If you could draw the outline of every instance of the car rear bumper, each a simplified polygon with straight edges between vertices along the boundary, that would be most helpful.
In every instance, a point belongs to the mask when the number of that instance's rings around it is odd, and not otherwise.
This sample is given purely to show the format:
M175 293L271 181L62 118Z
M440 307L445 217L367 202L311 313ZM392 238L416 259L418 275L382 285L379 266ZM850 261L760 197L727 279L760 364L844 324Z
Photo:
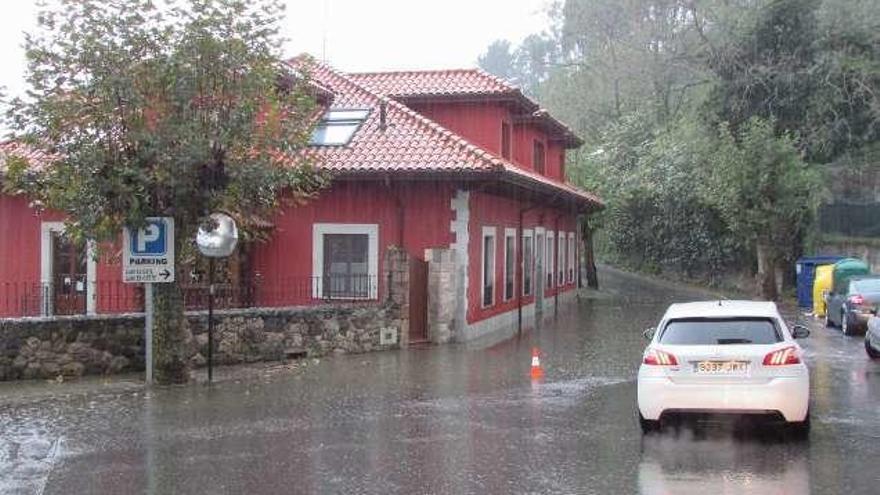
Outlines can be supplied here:
M665 411L685 412L687 411L750 414L764 414L779 413L789 422L803 421L806 417L809 403L809 377L805 373L803 376L775 377L762 384L709 384L703 383L691 384L675 383L669 377L640 376L638 382L638 406L643 418L657 421Z

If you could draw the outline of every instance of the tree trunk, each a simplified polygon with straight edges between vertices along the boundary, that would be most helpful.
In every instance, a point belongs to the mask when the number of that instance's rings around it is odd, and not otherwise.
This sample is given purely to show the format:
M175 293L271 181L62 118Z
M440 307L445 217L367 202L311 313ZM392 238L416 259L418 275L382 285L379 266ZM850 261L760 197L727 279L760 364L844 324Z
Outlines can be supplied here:
M191 335L188 328L182 292L177 282L154 284L154 318L153 341L155 379L158 384L186 383L189 379L189 355L188 350Z
M777 300L778 296L776 278L776 256L770 240L766 236L762 236L757 239L756 246L756 250L758 265L758 280L760 297L766 300L773 301Z
M593 233L589 223L589 217L585 217L582 226L582 236L584 248L584 264L587 286L598 291L599 286L596 267L593 240Z

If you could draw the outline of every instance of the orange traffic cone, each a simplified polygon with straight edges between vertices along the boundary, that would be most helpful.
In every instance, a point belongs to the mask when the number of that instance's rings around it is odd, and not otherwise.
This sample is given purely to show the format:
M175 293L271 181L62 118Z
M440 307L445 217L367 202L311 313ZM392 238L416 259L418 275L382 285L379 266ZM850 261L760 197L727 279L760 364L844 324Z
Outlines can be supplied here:
M541 366L540 359L539 350L536 346L532 349L531 368L530 374L532 379L539 379L543 377L543 370Z

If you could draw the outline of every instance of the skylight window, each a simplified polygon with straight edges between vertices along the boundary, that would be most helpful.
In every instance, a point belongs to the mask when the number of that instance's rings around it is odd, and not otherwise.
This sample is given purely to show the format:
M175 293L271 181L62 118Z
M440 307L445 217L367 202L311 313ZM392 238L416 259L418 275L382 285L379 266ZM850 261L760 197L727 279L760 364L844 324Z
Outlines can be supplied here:
M331 109L324 116L315 128L310 141L312 145L327 146L342 146L348 144L354 134L365 120L369 113L368 109Z

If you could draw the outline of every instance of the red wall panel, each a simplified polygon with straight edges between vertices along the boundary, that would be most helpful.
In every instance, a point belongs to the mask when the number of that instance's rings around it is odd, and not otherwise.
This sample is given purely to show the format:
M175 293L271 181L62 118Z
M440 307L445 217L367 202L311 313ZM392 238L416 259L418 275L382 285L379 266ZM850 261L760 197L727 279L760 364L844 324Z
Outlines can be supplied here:
M432 102L411 104L411 108L477 145L497 155L501 156L501 121L511 122L511 113L503 103L495 102ZM545 150L545 175L556 180L564 180L561 160L565 150L561 143L549 141L544 129L533 124L515 124L512 129L511 152L511 161L527 170L534 170L534 144L536 140L544 144Z
M40 278L40 216L28 206L28 198L21 196L11 196L0 194L0 316L20 316L21 306L24 298L29 298L31 293L38 289Z
M496 102L443 102L439 103L426 103L410 105L414 110L452 131L476 145L499 156L501 155L501 126L502 120L510 120L510 113L504 104ZM512 147L516 148L515 142Z
M359 223L378 224L379 296L383 297L385 282L383 275L385 252L389 246L401 244L401 233L403 246L411 256L423 259L425 248L449 246L453 239L449 229L452 216L450 202L455 189L450 184L425 182L383 184L379 182L356 182L338 181L309 204L285 209L277 214L273 221L275 226L271 239L254 250L254 266L265 289L258 293L259 303L270 306L296 305L313 303L311 295L311 281L313 266L313 223ZM403 229L401 229L399 205L403 210Z
M519 209L530 207L531 204L480 192L472 192L470 198L470 223L469 228L470 244L468 249L469 261L468 307L467 314L468 323L473 323L517 308L522 281L521 259L518 254L515 267L516 279L514 298L503 302L504 232L506 228L519 228ZM482 231L484 227L496 227L495 279L495 303L485 308L481 305L482 278ZM575 231L576 219L569 213L549 208L537 208L524 212L522 229L533 229L537 226L556 232L560 230L571 232ZM553 296L558 292L572 289L575 283L567 283L561 288L546 289L546 277L543 272L535 275L535 288L541 288L546 296ZM516 250L521 250L521 232L517 232ZM522 304L527 305L533 301L533 297L522 297ZM554 247L554 255L558 252L558 248Z

